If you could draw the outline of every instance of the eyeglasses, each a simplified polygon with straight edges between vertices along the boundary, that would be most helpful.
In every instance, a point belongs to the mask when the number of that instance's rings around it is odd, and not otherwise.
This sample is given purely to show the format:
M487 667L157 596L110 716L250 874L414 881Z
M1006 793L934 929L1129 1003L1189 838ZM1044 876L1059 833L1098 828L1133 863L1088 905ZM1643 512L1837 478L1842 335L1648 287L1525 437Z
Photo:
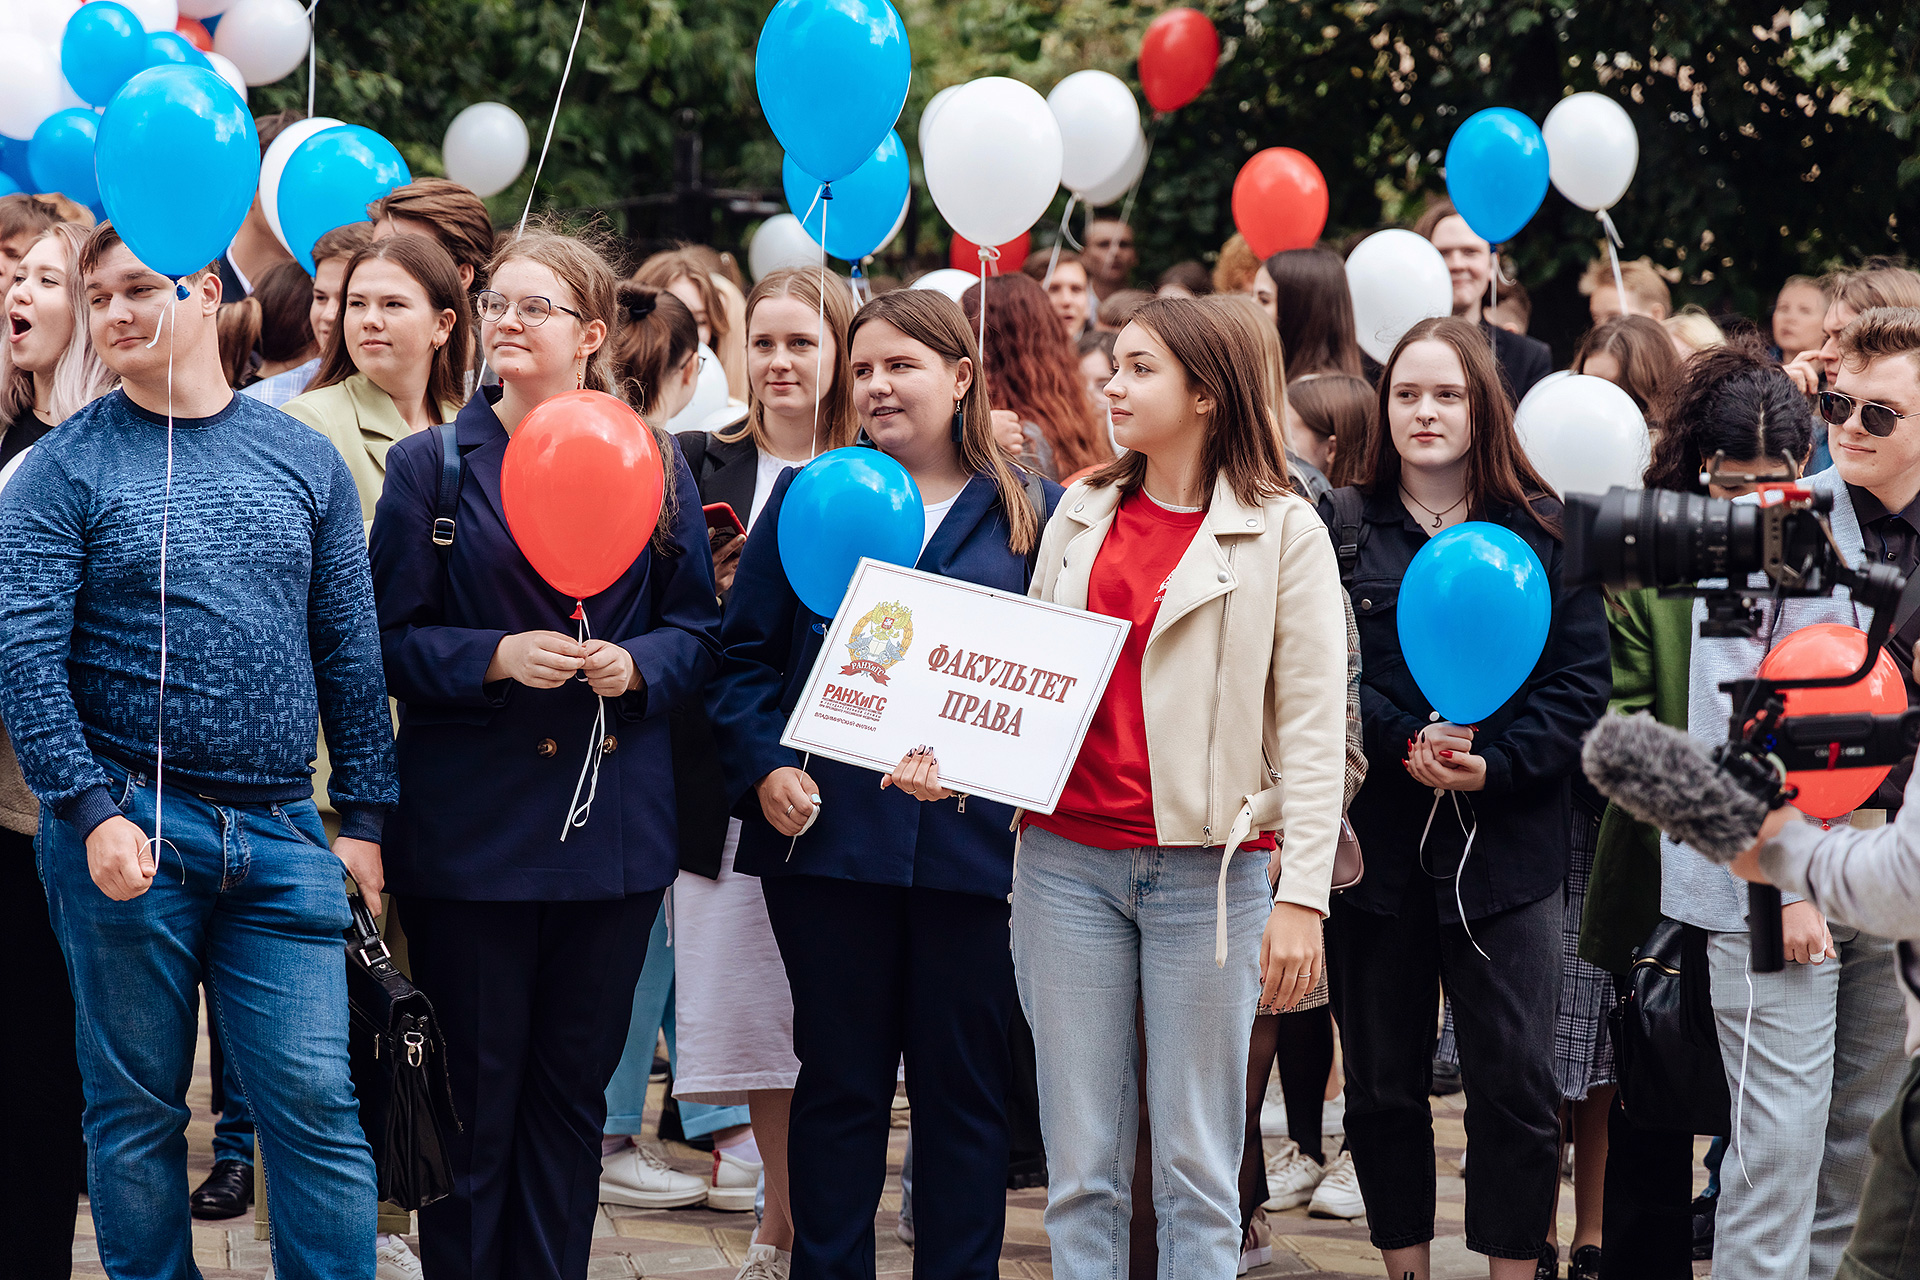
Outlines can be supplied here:
M510 308L516 311L521 323L530 328L544 324L554 310L562 311L584 322L584 317L577 311L554 303L549 299L538 295L527 296L514 303L496 291L486 290L476 295L474 302L475 312L482 321L495 323L504 318Z
M1864 400L1834 390L1823 390L1816 395L1817 410L1822 419L1832 426L1842 426L1849 422L1857 409L1861 427L1872 436L1880 438L1890 437L1899 421L1916 415L1900 413L1886 405Z

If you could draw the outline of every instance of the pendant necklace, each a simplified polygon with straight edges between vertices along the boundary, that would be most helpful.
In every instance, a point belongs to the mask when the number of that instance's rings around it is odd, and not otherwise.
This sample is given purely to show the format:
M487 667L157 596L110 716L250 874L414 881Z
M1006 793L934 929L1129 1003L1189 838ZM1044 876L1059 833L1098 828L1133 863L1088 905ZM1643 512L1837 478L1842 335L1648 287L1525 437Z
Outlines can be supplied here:
M1432 517L1431 528L1438 530L1442 527L1444 516L1460 506L1467 501L1467 495L1463 493L1461 497L1454 503L1439 511L1435 511L1418 500L1401 484L1400 489L1402 495Z

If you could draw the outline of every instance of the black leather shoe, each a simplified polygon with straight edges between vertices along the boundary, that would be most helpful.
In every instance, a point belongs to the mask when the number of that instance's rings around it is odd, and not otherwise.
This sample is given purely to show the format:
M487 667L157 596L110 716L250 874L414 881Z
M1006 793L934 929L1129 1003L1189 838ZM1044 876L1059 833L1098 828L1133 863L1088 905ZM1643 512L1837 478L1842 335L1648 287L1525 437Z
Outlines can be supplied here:
M1025 1155L1017 1155L1010 1159L1007 1180L1008 1190L1044 1188L1048 1185L1048 1177L1046 1157L1044 1152Z
M1713 1254L1717 1198L1702 1196L1692 1201L1692 1260L1697 1261L1711 1260Z
M1536 1266L1536 1280L1558 1280L1559 1253L1556 1244L1543 1244Z
M1566 1274L1569 1280L1599 1280L1601 1273L1602 1252L1598 1246L1587 1245L1574 1250L1569 1260Z
M190 1196L191 1215L196 1219L218 1220L235 1218L245 1213L253 1202L254 1172L251 1163L235 1160L224 1160L216 1162L209 1176Z
M1463 1088L1460 1070L1456 1064L1435 1059L1432 1066L1432 1079L1430 1090L1432 1096L1449 1096L1461 1092Z

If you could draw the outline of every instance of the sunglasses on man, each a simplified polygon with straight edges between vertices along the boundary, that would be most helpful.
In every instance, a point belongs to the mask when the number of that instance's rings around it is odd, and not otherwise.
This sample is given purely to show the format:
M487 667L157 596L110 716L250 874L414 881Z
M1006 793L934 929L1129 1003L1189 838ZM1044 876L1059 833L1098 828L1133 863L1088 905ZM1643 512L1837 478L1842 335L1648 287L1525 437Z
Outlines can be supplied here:
M1816 408L1823 420L1832 426L1843 426L1849 422L1857 410L1860 416L1860 425L1869 434L1878 438L1891 436L1899 421L1915 415L1900 413L1886 405L1864 400L1834 390L1823 390L1816 395Z

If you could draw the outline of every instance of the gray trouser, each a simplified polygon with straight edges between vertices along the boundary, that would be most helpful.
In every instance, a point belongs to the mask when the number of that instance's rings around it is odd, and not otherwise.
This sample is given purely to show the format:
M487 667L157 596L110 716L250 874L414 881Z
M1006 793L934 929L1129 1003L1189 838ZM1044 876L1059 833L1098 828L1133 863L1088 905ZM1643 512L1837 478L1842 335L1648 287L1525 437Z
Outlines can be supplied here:
M1905 1018L1891 942L1833 925L1839 959L1816 965L1789 963L1780 974L1749 974L1749 935L1743 932L1713 932L1709 944L1712 997L1729 1088L1735 1099L1735 1132L1722 1172L1714 1252L1715 1272L1757 1280L1833 1280L1857 1215L1869 1161L1868 1129L1898 1094L1903 1074Z

